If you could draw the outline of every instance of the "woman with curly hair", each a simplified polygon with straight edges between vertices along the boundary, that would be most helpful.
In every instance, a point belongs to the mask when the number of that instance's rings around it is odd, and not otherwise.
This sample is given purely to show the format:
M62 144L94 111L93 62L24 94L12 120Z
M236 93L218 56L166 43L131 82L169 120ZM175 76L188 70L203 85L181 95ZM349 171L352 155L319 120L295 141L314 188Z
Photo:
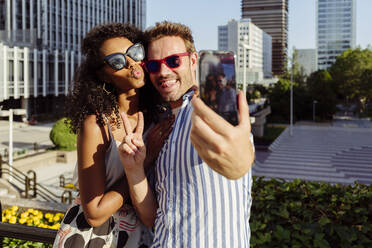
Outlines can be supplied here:
M73 205L66 214L54 243L54 247L101 247L105 245L109 247L145 247L151 244L152 240L149 227L153 226L157 204L146 177L144 164L149 164L157 155L160 150L165 139L171 130L171 120L166 120L149 131L149 135L151 152L145 150L142 140L142 134L145 119L147 123L152 121L148 115L143 116L141 111L146 111L146 104L151 97L147 92L152 92L145 87L151 87L151 83L145 85L145 75L141 65L145 55L144 49L140 42L142 38L142 32L131 25L117 23L97 26L90 31L83 40L82 51L85 58L75 74L73 85L73 92L68 105L68 114L73 132L77 133L77 149L78 159L77 163L78 185L80 194Z

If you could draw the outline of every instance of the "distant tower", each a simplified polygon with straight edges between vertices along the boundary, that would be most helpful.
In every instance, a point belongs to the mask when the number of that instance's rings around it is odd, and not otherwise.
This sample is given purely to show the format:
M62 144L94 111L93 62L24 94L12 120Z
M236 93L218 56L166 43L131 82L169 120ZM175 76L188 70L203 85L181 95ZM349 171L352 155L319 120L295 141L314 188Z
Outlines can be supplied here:
M272 50L271 46L272 42L271 36L263 31L248 19L241 19L239 22L233 19L228 21L228 25L218 26L218 49L221 50L233 51L236 55L237 77L237 81L243 83L244 64L244 60L246 60L246 70L247 75L246 79L248 83L260 82L264 77L268 78L272 77L272 68L271 64L272 56L271 52Z
M304 69L303 73L304 72L306 76L309 76L312 72L317 71L317 54L316 49L296 49L298 54L297 60L298 64Z
M274 75L280 75L284 71L287 54L288 42L288 0L242 0L242 18L250 18L254 24L264 31L272 37L272 70Z
M356 41L356 0L317 0L316 8L317 24L317 41L318 63L318 69L326 69L332 65L335 61L337 56L341 55L343 52L349 48L354 48Z

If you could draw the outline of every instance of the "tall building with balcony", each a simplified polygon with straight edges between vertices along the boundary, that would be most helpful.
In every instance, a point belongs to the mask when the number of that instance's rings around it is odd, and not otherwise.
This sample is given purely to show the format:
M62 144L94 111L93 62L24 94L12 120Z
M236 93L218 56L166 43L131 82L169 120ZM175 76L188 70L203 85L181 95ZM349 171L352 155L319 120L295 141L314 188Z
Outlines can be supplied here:
M43 113L55 112L64 107L64 98L72 86L71 82L74 72L81 60L80 48L84 35L93 27L99 24L115 22L130 23L142 29L146 27L146 0L52 0L0 0L0 105L3 109L16 108L22 108L27 110L27 116Z
M272 43L271 36L266 33L259 28L249 19L242 19L238 21L231 19L227 25L218 26L218 50L233 51L236 55L237 79L237 83L243 84L244 72L246 73L246 83L252 83L261 81L265 77L272 77L271 56L271 45Z
M341 55L346 50L350 48L354 48L356 43L356 0L317 0L316 7L317 26L316 27L317 31L316 33L318 57L318 69L326 69L332 65L335 61L337 56Z
M286 66L287 51L288 45L288 0L242 0L241 4L242 14L242 18L250 18L254 24L264 31L272 37L272 71L274 75L279 75L283 73Z

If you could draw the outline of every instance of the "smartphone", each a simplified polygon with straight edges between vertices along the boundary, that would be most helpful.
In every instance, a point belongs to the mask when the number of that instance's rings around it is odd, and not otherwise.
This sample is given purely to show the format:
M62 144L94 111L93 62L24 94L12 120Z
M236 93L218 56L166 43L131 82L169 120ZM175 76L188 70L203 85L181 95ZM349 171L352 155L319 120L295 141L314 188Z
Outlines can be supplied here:
M199 52L199 69L198 67L199 90L201 99L213 110L233 125L238 125L237 93L236 75L235 66L235 53L227 51L203 50Z

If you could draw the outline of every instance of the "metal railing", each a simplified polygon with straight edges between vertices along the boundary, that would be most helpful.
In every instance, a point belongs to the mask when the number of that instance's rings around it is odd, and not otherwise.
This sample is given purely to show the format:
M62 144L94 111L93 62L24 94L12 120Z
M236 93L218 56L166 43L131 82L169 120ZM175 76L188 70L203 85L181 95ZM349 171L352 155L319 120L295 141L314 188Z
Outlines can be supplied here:
M44 186L38 183L37 184L37 179L36 172L32 170L28 170L26 175L16 168L12 167L11 171L9 165L6 161L3 161L0 155L0 178L2 178L3 174L11 175L13 179L24 186L24 198L35 198L39 196L45 200L51 202L72 203L73 197L72 190L68 189L64 190L60 196L52 192ZM3 167L4 163L8 168Z

